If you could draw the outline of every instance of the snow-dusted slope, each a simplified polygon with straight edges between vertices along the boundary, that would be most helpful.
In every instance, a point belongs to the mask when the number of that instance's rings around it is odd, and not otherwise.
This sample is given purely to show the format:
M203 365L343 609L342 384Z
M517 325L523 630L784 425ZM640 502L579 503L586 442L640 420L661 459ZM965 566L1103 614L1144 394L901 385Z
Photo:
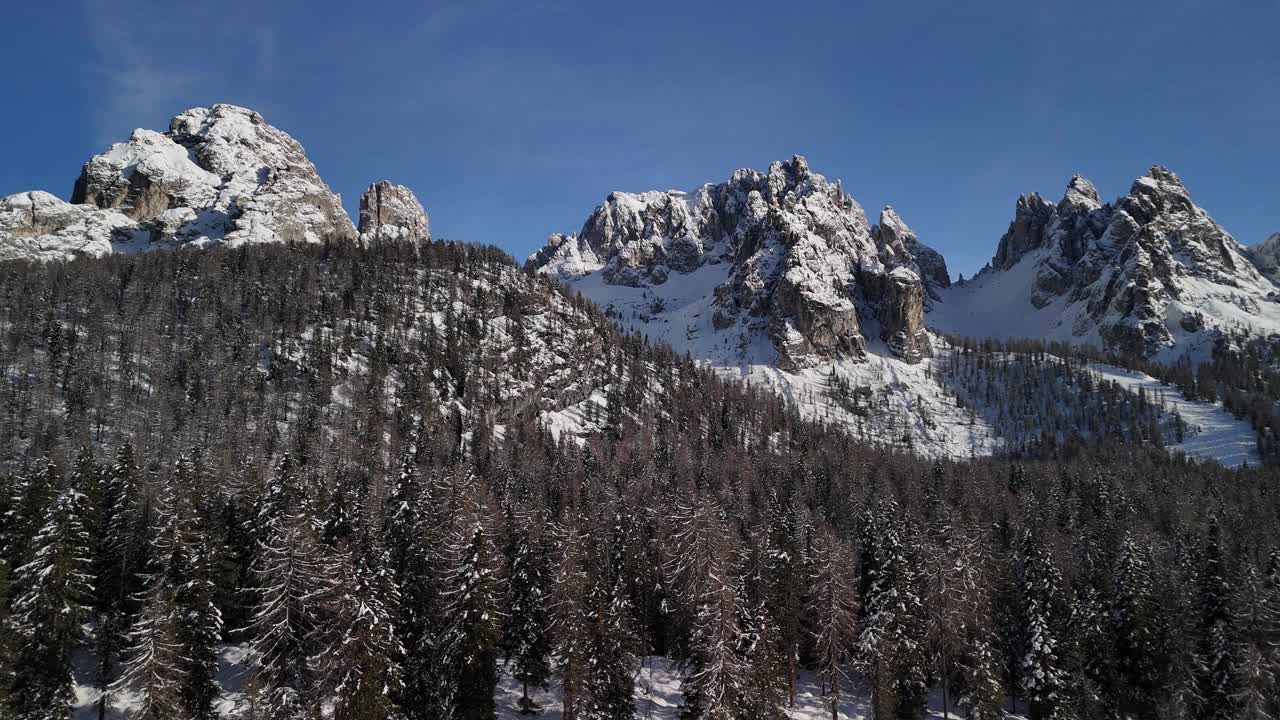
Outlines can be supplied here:
M46 192L33 191L0 198L0 260L27 259L45 260L62 259L78 255L100 255L112 252L146 248L150 234L140 229L134 220L115 210L100 210L90 206L70 204Z
M948 289L929 315L928 324L943 331L976 337L1032 337L1068 341L1168 360L1203 356L1219 329L1245 329L1268 333L1280 331L1280 304L1275 303L1276 286L1256 270L1244 248L1195 204L1177 176L1165 168L1155 167L1134 182L1129 194L1104 206L1089 181L1073 177L1061 202L1054 204L1033 193L1019 198L1015 217L989 267L965 284Z
M765 335L749 335L715 327L715 288L725 281L730 268L724 263L703 266L660 285L640 288L609 284L598 271L568 282L569 286L598 303L622 330L646 336L651 342L668 344L717 370L720 374L774 390L789 400L807 417L847 427L851 432L872 442L911 449L928 455L960 458L990 454L999 447L999 440L989 426L960 406L932 373L932 358L914 363L896 357L883 342L871 341L862 357L833 359L800 369L779 369L776 350Z
M276 242L355 238L355 228L343 210L340 198L323 182L300 144L286 133L270 125L255 111L231 105L191 109L175 117L165 133L138 128L125 143L118 143L85 163L68 204L46 193L24 193L0 199L0 259L55 259L73 255L172 247L185 244Z
M843 425L869 440L912 448L931 455L961 457L991 452L997 443L989 429L971 418L930 375L932 340L922 327L925 299L947 284L945 264L937 253L924 246L890 207L873 229L860 206L836 184L811 171L803 157L772 164L766 173L739 169L727 183L704 186L693 192L612 193L593 213L577 236L555 234L529 261L530 267L558 278L604 308L619 326L687 354L727 375L772 388L795 403L804 415Z
M1246 463L1258 465L1261 461L1257 448L1257 436L1248 421L1235 418L1219 404L1187 400L1179 391L1146 374L1093 362L1090 367L1100 378L1111 381L1136 394L1140 390L1180 415L1187 426L1183 442L1170 444L1168 449L1202 459L1214 460L1226 466L1235 467Z

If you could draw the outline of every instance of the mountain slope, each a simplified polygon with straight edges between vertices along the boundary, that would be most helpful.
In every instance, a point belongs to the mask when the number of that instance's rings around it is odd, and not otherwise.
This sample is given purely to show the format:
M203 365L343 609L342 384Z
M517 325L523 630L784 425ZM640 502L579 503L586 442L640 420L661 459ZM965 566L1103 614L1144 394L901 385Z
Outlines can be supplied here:
M1157 166L1135 181L1127 195L1103 205L1093 185L1077 175L1057 205L1033 193L1019 198L1014 218L988 268L961 286L950 288L928 317L929 326L953 333L977 337L1032 337L1093 345L1116 352L1171 361L1182 356L1204 357L1220 329L1246 329L1267 333L1280 331L1280 307L1274 301L1275 286L1256 269L1241 245L1196 204L1174 172Z
M797 158L772 164L766 172L738 169L726 183L705 185L693 192L612 193L593 212L577 235L553 235L526 266L557 278L601 306L619 327L687 354L725 375L769 388L792 401L804 415L846 427L863 439L913 448L931 455L963 457L993 452L999 442L993 430L962 408L932 375L928 361L936 342L923 329L924 306L949 282L942 257L922 244L890 207L873 228L856 200Z

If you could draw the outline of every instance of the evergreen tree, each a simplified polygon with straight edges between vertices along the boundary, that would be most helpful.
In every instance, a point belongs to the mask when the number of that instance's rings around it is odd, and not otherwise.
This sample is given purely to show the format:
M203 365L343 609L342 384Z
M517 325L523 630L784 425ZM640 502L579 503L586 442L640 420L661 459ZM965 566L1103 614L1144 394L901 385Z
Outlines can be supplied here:
M746 583L740 581L737 587L740 635L738 653L747 672L741 685L738 715L741 720L785 720L786 685L786 663L780 652L779 630L769 613L767 602L762 598L754 602L749 597ZM752 583L762 591L766 589L763 579L757 576Z
M729 720L739 713L745 669L738 647L744 632L738 621L743 614L732 576L732 543L714 505L709 502L698 506L679 508L677 517L675 563L672 573L681 589L682 602L691 621L688 642L689 651L684 670L682 720Z
M1199 592L1199 659L1197 671L1196 702L1196 717L1202 720L1225 720L1236 717L1240 695L1239 671L1231 592L1222 562L1221 528L1216 517L1212 517L1209 522Z
M497 683L497 646L501 637L502 615L499 606L501 591L491 540L481 521L477 519L460 529L451 546L453 563L446 580L446 607L444 615L448 623L440 642L441 678L447 685L442 694L442 717L451 720L490 720L495 717L494 690Z
M551 579L547 551L530 523L523 518L513 518L517 530L512 533L512 547L508 553L509 565L507 572L506 624L503 636L504 657L512 669L512 675L522 686L520 709L523 715L534 713L539 709L529 696L529 686L537 688L546 686L551 673L550 658L552 646L548 600Z
M1129 536L1121 542L1111 585L1112 597L1109 615L1114 643L1114 681L1118 689L1114 713L1142 718L1155 718L1156 712L1155 695L1164 684L1160 670L1162 660L1154 626L1156 619L1148 558L1144 549Z
M203 475L195 458L190 454L183 454L176 460L173 482L178 497L174 514L179 525L174 545L170 547L157 547L157 556L166 565L160 570L170 576L169 582L174 592L174 602L181 618L175 638L180 650L181 697L186 717L196 720L204 720L212 716L214 703L220 691L213 678L217 670L217 648L223 632L222 616L216 604L216 580L219 567L218 551L221 547L212 518L214 504L209 495L210 484Z
M871 686L871 703L876 718L914 717L923 712L927 698L927 656L925 649L926 626L920 596L921 581L906 532L911 530L900 519L900 511L896 504L885 501L863 517L861 550L862 618L854 655L857 666L867 675Z
M313 659L321 669L323 696L334 698L333 720L393 720L403 716L395 701L401 693L402 678L399 660L406 653L396 637L394 621L399 600L399 592L389 571L386 552L371 543L355 551L354 557L348 554L331 557L339 566L324 594L328 599L327 621L333 629L331 641Z
M147 553L141 545L147 536L145 505L139 485L139 469L132 444L126 440L117 451L114 462L101 475L101 511L94 567L96 596L95 607L98 619L95 648L96 658L95 679L102 692L99 702L99 717L103 717L109 698L109 685L113 680L118 657L126 642L125 634L128 629L128 617L135 609L135 600L142 594L144 569Z
M1280 717L1280 549L1272 552L1262 573L1251 570L1241 585L1238 604L1242 608L1241 633L1243 640L1242 689L1239 701L1244 717L1271 720Z
M88 497L76 486L67 486L55 499L44 515L43 522L31 541L31 559L16 569L14 582L18 591L7 626L16 642L16 677L7 699L10 716L16 720L63 720L68 716L73 698L70 656L81 640L80 624L88 614L93 592L88 534L83 523L88 510ZM56 477L50 462L43 474Z
M857 606L856 589L848 574L853 566L852 558L841 541L831 533L824 533L819 540L816 556L817 577L813 593L813 611L816 622L815 646L818 672L825 683L832 720L837 720L843 682L847 680L845 665L857 636Z
M141 720L162 720L181 716L184 708L185 664L179 638L183 617L177 601L177 589L173 582L180 577L181 567L171 567L171 561L182 553L182 525L174 506L176 502L171 488L156 506L158 525L152 539L155 559L163 565L152 573L142 600L141 611L125 638L127 643L123 673L112 685L111 690L127 690L138 699L134 714Z
M292 720L309 716L314 711L316 700L312 692L315 675L310 659L314 654L314 633L322 618L320 596L327 583L313 529L300 506L277 501L298 493L290 485L295 481L290 460L286 457L265 496L272 499L272 508L259 513L260 526L267 535L258 548L258 557L255 563L256 603L251 625L247 628L252 654L251 711L254 718L264 720Z
M1016 562L1018 570L1018 593L1021 629L1025 642L1025 653L1022 658L1020 672L1021 685L1030 704L1032 720L1053 720L1064 717L1064 689L1066 678L1062 660L1062 640L1060 634L1063 618L1061 599L1063 584L1057 567L1036 536L1030 534L1023 539Z

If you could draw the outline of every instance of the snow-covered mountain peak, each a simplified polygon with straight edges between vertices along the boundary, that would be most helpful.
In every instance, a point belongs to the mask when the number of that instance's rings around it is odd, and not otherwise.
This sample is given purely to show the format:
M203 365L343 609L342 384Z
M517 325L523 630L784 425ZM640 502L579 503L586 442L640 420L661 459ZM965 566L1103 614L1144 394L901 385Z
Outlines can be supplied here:
M381 240L399 240L422 241L430 239L428 214L412 190L404 186L394 184L385 180L373 184L362 194L360 202L359 230L362 241Z
M529 261L532 268L575 282L598 273L600 289L613 285L647 290L677 283L662 295L686 295L684 288L700 287L699 299L706 303L707 332L716 333L747 356L790 368L801 368L837 358L862 358L869 340L882 341L902 357L917 359L930 351L923 327L924 280L945 287L945 265L937 254L920 245L904 222L891 210L883 241L877 240L861 206L837 184L814 172L804 157L770 163L766 172L740 168L724 183L703 185L693 192L664 191L636 193L612 192L592 213L577 236L555 234ZM773 352L761 359L757 339ZM916 257L925 258L923 270Z
M1268 332L1280 330L1280 309L1269 299L1276 289L1246 257L1244 249L1193 200L1177 174L1162 166L1155 166L1133 182L1129 194L1102 206L1091 183L1078 176L1072 179L1061 203L1055 205L1033 193L1019 197L1013 221L1000 241L990 267L936 307L931 324L969 335L1032 336L1089 343L1138 355L1174 357L1205 348L1217 328L1248 328Z
M1059 204L1063 208L1077 214L1090 212L1101 207L1102 203L1099 193L1091 181L1080 175L1074 175L1068 184L1063 197Z
M872 229L872 236L885 255L886 263L912 269L921 280L926 294L924 301L927 310L939 297L939 292L950 286L950 279L945 260L941 254L920 242L916 235L892 206L885 206L880 215L878 222Z
M6 219L0 226L0 257L54 259L76 254L95 254L191 244L301 241L318 242L324 239L355 239L355 229L342 207L340 198L322 181L298 140L270 125L254 110L226 104L187 110L173 119L166 133L139 128L124 142L115 144L84 164L73 190L70 204L24 193L5 199ZM23 220L23 213L11 210L28 206L44 208L64 221L55 226Z
M1271 235L1261 243L1251 246L1247 249L1248 257L1262 274L1274 283L1280 283L1280 231Z

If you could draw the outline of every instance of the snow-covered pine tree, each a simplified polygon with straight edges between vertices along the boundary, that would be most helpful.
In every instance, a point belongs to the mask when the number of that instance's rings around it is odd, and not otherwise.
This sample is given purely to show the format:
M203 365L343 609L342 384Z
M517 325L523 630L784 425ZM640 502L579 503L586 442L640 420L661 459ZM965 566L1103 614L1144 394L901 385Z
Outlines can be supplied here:
M184 681L182 652L178 639L179 629L184 619L176 601L175 575L169 571L169 562L181 542L181 522L175 510L174 491L170 485L155 504L157 526L152 537L152 546L158 567L150 574L146 589L141 598L141 610L126 636L125 661L121 675L111 686L111 690L128 690L137 700L133 715L140 720L163 720L182 716Z
M479 517L460 527L449 547L453 561L446 577L444 618L447 624L438 645L441 660L439 678L447 684L441 694L441 720L491 720L495 715L494 689L497 684L497 667L498 643L501 637L502 615L499 605L502 591L492 541Z
M198 459L191 453L184 453L176 459L172 482L176 495L175 513L179 524L176 546L156 549L167 554L158 558L167 564L163 571L169 575L174 592L174 601L182 618L175 637L180 649L181 693L185 716L194 720L205 720L213 715L213 704L220 691L214 679L217 668L217 647L222 638L223 620L215 601L221 542L211 516L216 508L210 492L211 484L203 475Z
M251 624L245 631L250 641L251 656L250 709L253 720L294 720L308 716L315 710L317 701L312 692L315 675L309 659L314 656L314 632L321 618L320 593L327 584L318 541L300 504L290 504L285 499L298 496L292 462L286 455L264 493L264 505L258 515L258 529L266 535L259 545L254 567L256 603Z
M1280 716L1280 551L1274 551L1268 563L1271 567L1262 572L1250 567L1238 589L1237 605L1240 609L1241 664L1239 705L1243 717L1248 719L1271 720Z
M738 652L747 670L741 688L738 714L741 720L786 720L784 706L787 700L786 663L780 652L779 631L768 610L768 604L763 596L753 602L748 591L748 584L753 585L761 594L767 590L767 585L757 572L747 583L740 574L736 585L740 633Z
M955 700L952 689L961 689L964 707L982 714L989 710L993 695L995 708L999 708L1001 694L997 679L993 689L994 670L990 665L991 604L989 594L984 585L988 561L980 538L954 525L944 515L931 523L928 534L931 544L924 556L923 585L923 600L929 649L941 686L944 718L949 716L949 704Z
M1215 516L1210 518L1204 549L1199 591L1199 653L1196 684L1195 717L1199 720L1226 720L1237 717L1240 694L1239 662L1234 613L1231 602L1233 593L1223 566L1221 528L1218 520Z
M81 623L88 614L93 596L91 565L88 549L90 540L83 522L88 510L88 498L77 486L69 485L60 492L44 514L40 528L30 542L30 559L14 571L14 584L17 592L6 628L16 642L15 667L20 668L7 698L8 716L16 720L64 720L69 716L72 699L71 653L81 642ZM57 476L50 461L42 473L47 478Z
M503 653L514 678L522 684L522 696L519 703L522 714L532 714L539 709L529 696L529 688L545 687L550 677L552 642L548 601L552 582L548 552L541 535L524 514L512 513L508 521L514 525L509 542L506 593L506 619L503 637Z
M1156 616L1150 570L1150 560L1145 547L1126 534L1120 545L1111 581L1111 598L1108 616L1114 645L1113 649L1116 695L1112 712L1118 715L1151 716L1156 712L1155 695L1164 684L1159 662L1161 654L1155 630Z
M365 491L364 483L360 473L353 468L340 468L328 496L328 500L325 507L321 537L326 546L333 549L349 548L362 526L362 508Z
M769 611L779 626L780 643L786 666L788 703L794 705L800 658L803 650L809 642L810 628L806 627L807 602L806 589L812 587L812 578L804 576L810 564L803 554L806 546L802 541L799 510L794 502L783 502L774 492L770 500L766 555Z
M145 506L138 483L139 471L133 446L127 439L117 451L113 462L101 475L101 509L94 569L96 597L95 604L98 620L96 631L96 679L103 692L99 702L101 711L108 700L107 685L113 680L118 656L125 643L124 635L128 629L128 616L135 608L135 600L143 590L143 566L147 553L136 545L147 535L143 529L148 521L143 512Z
M586 653L589 660L585 686L586 702L580 706L579 720L630 720L634 714L633 680L636 667L636 659L630 648L634 643L629 623L631 616L630 602L620 580L609 580L609 573L600 573L585 600L588 609L587 622Z
M670 575L675 579L684 613L690 620L688 642L689 654L684 667L682 720L731 720L738 713L745 670L741 655L737 651L742 633L737 593L732 575L734 550L732 539L722 521L718 507L710 499L696 505L682 505L677 508L673 538L676 544Z
M856 666L866 674L871 685L873 711L877 719L912 716L923 712L927 698L928 657L925 648L926 625L920 595L919 565L911 547L913 528L893 501L883 501L866 513L861 522L861 557L862 615L854 656Z
M1060 633L1064 620L1061 604L1064 585L1057 566L1037 535L1028 532L1022 539L1015 561L1019 583L1016 589L1021 629L1026 644L1020 670L1020 682L1029 702L1032 720L1057 720L1064 717L1064 699L1063 690L1066 678L1062 660L1062 639Z
M399 662L405 653L398 640L394 621L399 602L399 591L390 572L386 551L371 541L351 551L330 555L328 560L337 564L330 586L321 593L328 607L325 615L332 632L324 633L330 638L312 660L319 667L321 696L333 698L333 720L395 720L404 716L395 701L401 696L403 677Z
M813 614L816 622L814 644L816 651L816 668L825 685L832 720L837 720L842 691L847 683L846 666L858 634L857 627L858 610L855 584L849 574L853 567L852 555L843 542L831 530L819 533L815 552L816 577L811 599Z

